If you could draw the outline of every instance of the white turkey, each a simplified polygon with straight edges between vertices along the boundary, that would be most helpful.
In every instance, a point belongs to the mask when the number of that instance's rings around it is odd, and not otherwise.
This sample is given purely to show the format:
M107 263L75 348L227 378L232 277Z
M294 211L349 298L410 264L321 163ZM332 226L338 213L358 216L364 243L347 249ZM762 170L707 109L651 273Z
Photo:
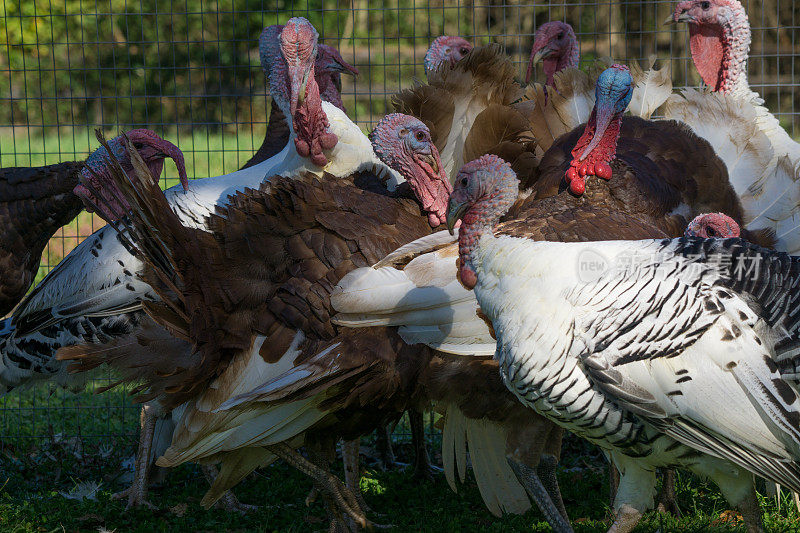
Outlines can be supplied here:
M355 76L359 74L357 69L345 61L334 47L319 43L315 61L314 76L319 88L319 94L323 101L332 104L346 114L346 109L341 98L341 74L347 74ZM256 153L242 168L243 169L253 166L266 160L279 153L287 144L290 134L290 126L279 105L278 100L273 98L264 140Z
M508 218L509 222L543 240L579 242L610 239L640 239L682 235L687 228L687 220L675 211L694 216L709 210L729 212L736 218L741 216L741 208L730 186L723 166L709 145L675 122L651 122L632 117L623 117L633 82L626 69L618 67L601 76L597 90L597 112L592 111L593 121L560 138L545 155L533 175L533 190L516 204ZM422 343L445 352L464 355L493 355L495 342L483 321L474 295L457 283L455 261L457 251L454 239L440 233L406 245L372 267L356 270L344 278L332 297L337 323L351 327L398 326L402 338L408 343ZM598 157L611 161L613 177L609 180L595 179L588 181L583 196L574 196L567 188L565 173L574 159L593 143ZM716 231L726 235L733 234L735 221L715 215L702 218L693 223L693 232ZM447 398L438 398L443 410L456 411L465 405L452 405ZM474 409L467 418L475 422L487 417ZM610 115L604 123L615 125L599 127L595 115ZM454 374L450 387L458 389L458 376ZM502 428L508 421L501 418L493 420ZM446 462L446 472L452 472L452 466Z
M663 108L665 116L685 122L699 135L709 141L728 166L731 182L740 198L745 211L745 225L749 230L768 229L775 233L778 249L794 254L800 253L800 146L780 125L778 120L764 105L759 95L750 89L747 79L747 62L751 39L750 24L744 8L738 0L686 0L678 3L668 22L673 23L686 22L689 26L691 51L693 62L710 92L687 89L671 97Z
M609 531L629 533L652 504L656 467L681 466L716 482L728 500L740 510L749 532L763 530L751 472L796 490L800 489L800 399L796 390L781 377L777 362L792 356L800 343L800 259L734 239L690 239L597 242L589 244L539 242L529 239L521 228L494 227L516 199L518 183L508 164L490 155L462 167L448 209L448 227L462 219L459 235L460 279L474 291L482 310L492 323L497 340L496 354L505 383L521 402L567 429L603 447L622 471L614 508L617 519Z

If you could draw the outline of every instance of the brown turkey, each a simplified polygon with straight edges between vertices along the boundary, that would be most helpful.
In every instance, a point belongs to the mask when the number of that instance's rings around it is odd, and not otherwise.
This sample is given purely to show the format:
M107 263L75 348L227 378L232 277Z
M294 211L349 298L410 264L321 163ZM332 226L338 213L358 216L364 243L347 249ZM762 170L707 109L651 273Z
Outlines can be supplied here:
M305 174L291 178L275 177L260 188L232 196L230 204L208 219L209 233L183 226L152 182L141 177L134 189L119 175L114 180L134 207L130 234L147 265L142 273L163 301L143 304L149 315L168 330L149 324L111 344L120 348L109 352L109 346L79 346L61 351L58 357L75 359L81 371L105 362L122 371L123 380L141 381L137 399L157 403L165 410L184 405L174 412L178 422L172 445L158 464L169 467L187 461L222 462L222 470L203 504L212 505L225 490L258 466L280 456L310 473L328 499L334 518L350 515L364 525L367 521L355 496L325 470L310 464L293 450L301 444L327 451L330 440L355 438L397 417L410 405L427 350L406 346L393 331L384 329L369 332L341 330L331 323L328 293L345 272L372 263L403 243L427 233L444 218L444 204L451 189L425 126L415 119L396 114L385 117L371 136L377 154L409 180L390 193L385 182L369 172L336 179ZM195 349L177 350L171 335L191 341ZM258 387L252 400L235 400L236 396ZM176 356L166 359L160 354L169 345ZM215 411L226 401L226 410ZM127 346L135 338L138 347Z
M104 148L100 148L84 161L67 162L37 167L8 167L0 169L0 223L3 229L0 239L0 316L7 314L26 294L37 273L44 248L57 230L74 219L84 207L84 198L89 200L92 206L91 198L79 184L81 176L90 180L92 170L96 171ZM127 132L129 138L139 150L151 170L156 176L160 176L164 159L169 157L176 161L183 185L188 186L182 154L174 145L158 137L154 132L140 129ZM109 144L114 150L119 150L118 156L126 170L131 170L128 156L123 152L121 136L111 140Z

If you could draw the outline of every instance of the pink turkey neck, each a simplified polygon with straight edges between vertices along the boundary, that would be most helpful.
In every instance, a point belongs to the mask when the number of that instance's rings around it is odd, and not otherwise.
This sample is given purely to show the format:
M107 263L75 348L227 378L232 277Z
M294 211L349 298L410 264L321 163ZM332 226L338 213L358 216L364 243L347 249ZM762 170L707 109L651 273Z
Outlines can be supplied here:
M311 65L306 88L304 103L298 105L292 122L293 128L296 134L295 144L298 154L302 157L309 157L315 165L322 166L327 165L327 158L311 145L317 140L321 149L330 150L335 146L338 140L336 135L326 131L329 126L329 121L322 108L322 102L318 85L315 79L314 65Z
M507 169L502 176L497 178L494 184L490 184L493 190L490 195L481 198L473 204L461 218L462 223L459 230L459 244L458 277L462 284L469 290L473 289L477 282L477 275L474 268L471 257L481 238L487 232L492 232L501 217L507 213L518 196L518 182L516 176L507 164L498 158L490 165L502 169L504 165Z
M705 84L714 90L724 93L734 93L738 90L744 89L749 92L747 81L747 62L751 40L751 32L749 22L743 6L737 0L728 0L727 4L734 16L720 24L689 24L692 59Z
M280 36L285 26L270 26L263 31L260 40L260 47L262 64L268 76L271 94L286 117L290 119L295 136L294 142L298 155L310 158L315 165L322 166L327 165L327 159L320 149L329 150L335 146L338 140L336 136L326 131L330 125L321 105L320 89L315 78L315 69L312 61L307 79L305 101L298 105L294 115L291 115L289 77L289 68L280 46Z

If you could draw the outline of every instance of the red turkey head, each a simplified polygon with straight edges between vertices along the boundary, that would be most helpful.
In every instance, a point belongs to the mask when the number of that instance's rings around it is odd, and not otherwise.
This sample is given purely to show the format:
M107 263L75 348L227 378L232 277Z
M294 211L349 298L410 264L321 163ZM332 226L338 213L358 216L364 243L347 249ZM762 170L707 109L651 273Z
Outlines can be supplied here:
M731 238L740 237L740 227L732 218L722 213L712 213L697 216L690 222L685 231L685 237L717 238Z
M440 36L433 41L427 51L424 60L424 66L427 75L437 71L445 65L452 67L472 50L473 46L470 42L463 38L458 36Z
M619 136L622 115L630 102L633 91L633 81L628 68L622 65L615 64L601 73L596 84L596 102L584 131L571 153L572 157L571 165L565 175L571 191L577 195L584 194L586 176L595 176L605 179L610 179L612 174L610 163L616 156L616 149Z
M348 74L355 76L359 76L359 71L353 66L344 61L337 49L331 46L319 43L315 63L315 68L316 80L319 86L320 94L322 99L334 105L343 111L346 111L341 98L341 73Z
M459 231L459 264L458 277L465 288L471 290L478 281L471 260L471 253L485 231L490 231L502 216L506 214L518 196L518 179L510 165L496 155L488 154L464 165L457 176L452 194L449 199L446 219L448 228L452 234L458 220L463 221Z
M539 61L543 61L543 70L547 78L546 84L552 86L554 81L553 77L555 73L567 68L577 68L579 63L579 46L573 28L569 24L559 21L553 21L541 25L536 32L530 56L526 77L526 83L529 83L532 77L534 67Z
M85 202L88 211L99 209L98 213L106 220L118 220L131 208L123 196L105 181L107 160L109 155L105 147L100 147L87 158L85 167L80 174L80 182L75 188L73 192ZM188 181L183 154L175 145L161 138L151 130L137 129L124 133L139 153L156 180L160 177L165 157L173 159L178 170L180 182L184 190L188 190ZM125 172L132 172L133 168L130 155L125 147L124 137L121 135L109 140L108 145L113 155L120 163Z
M726 92L733 92L739 84L746 84L746 64L749 52L751 37L749 21L743 6L736 0L685 0L678 3L673 13L665 22L671 24L684 22L689 25L690 35L690 45L693 61L705 84L715 91Z
M400 173L407 181L427 214L431 227L436 227L444 223L448 198L452 189L443 168L438 151L431 139L429 130L421 121L414 117L398 113L384 116L369 136L376 154L387 165Z
M338 140L335 135L327 131L329 125L327 117L323 111L319 88L315 78L315 61L317 57L318 34L311 24L304 18L296 17L291 19L283 26L276 25L268 27L262 32L259 44L262 65L269 79L271 94L287 118L291 118L292 128L295 134L294 143L299 156L310 158L315 165L325 166L328 161L323 151L332 149Z

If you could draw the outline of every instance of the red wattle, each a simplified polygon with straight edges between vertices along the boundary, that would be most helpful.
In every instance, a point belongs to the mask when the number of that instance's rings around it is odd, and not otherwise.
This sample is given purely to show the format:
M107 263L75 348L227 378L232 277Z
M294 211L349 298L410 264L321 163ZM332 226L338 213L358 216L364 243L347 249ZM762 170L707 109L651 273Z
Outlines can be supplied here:
M472 290L477 283L477 277L475 273L472 269L464 267L458 270L458 278L462 285L468 290Z
M581 177L585 177L587 175L588 171L588 165L585 163L581 165L578 171L578 172Z
M611 167L608 163L604 162L598 162L595 166L595 175L603 179L608 180L612 177L612 171Z
M578 178L578 172L575 167L570 167L566 172L565 178L568 184L569 183L570 183L577 178Z
M578 195L582 195L585 191L585 180L581 177L570 182L570 190L573 194Z

